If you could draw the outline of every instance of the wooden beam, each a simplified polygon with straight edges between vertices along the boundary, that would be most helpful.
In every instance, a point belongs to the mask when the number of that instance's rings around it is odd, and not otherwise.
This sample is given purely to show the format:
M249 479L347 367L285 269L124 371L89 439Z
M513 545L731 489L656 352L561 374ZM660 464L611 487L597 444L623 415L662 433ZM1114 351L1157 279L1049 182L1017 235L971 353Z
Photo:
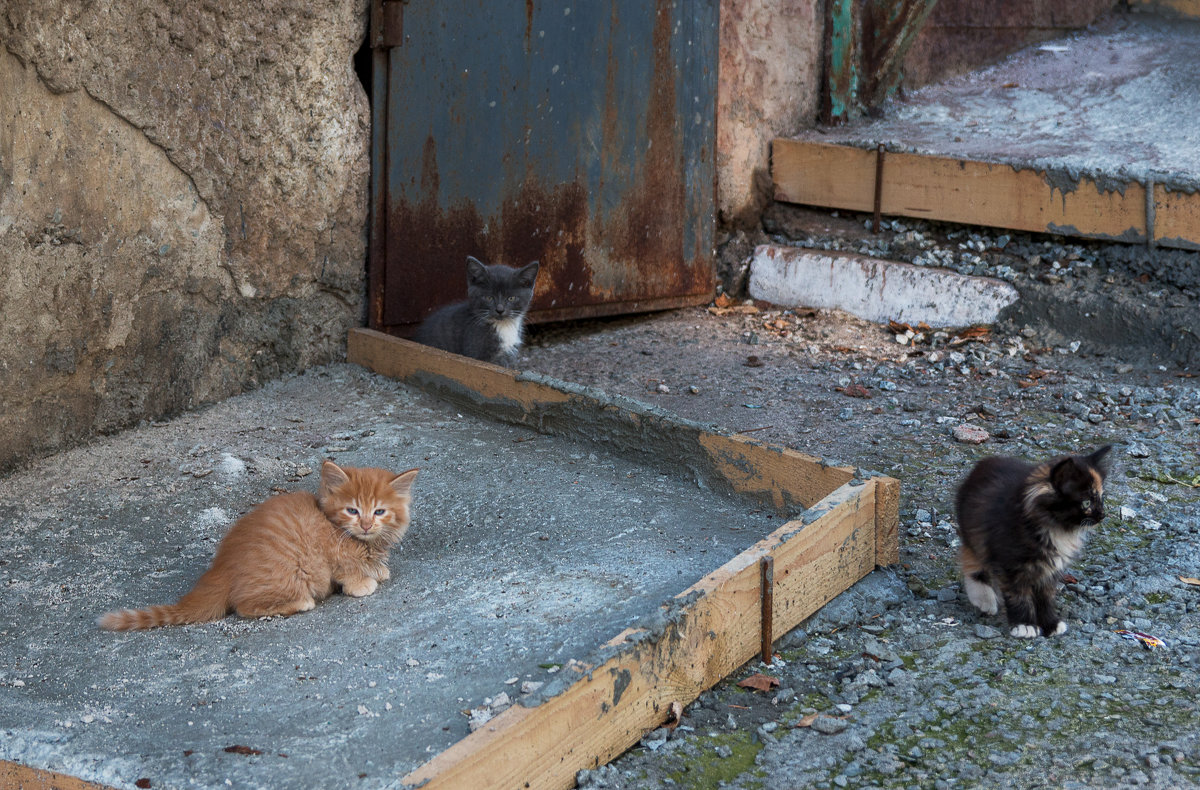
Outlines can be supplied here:
M7 790L112 790L108 786L89 782L69 775L34 768L0 759L0 788Z
M1135 181L1121 184L1121 189L1104 189L1086 177L1075 182L1041 171L1015 169L1009 165L949 157L888 152L880 205L883 214L1131 242L1147 242L1146 187ZM873 211L876 152L856 147L779 138L773 142L772 167L776 200L864 212ZM1171 192L1160 184L1155 185L1153 223L1155 243L1165 246L1200 249L1200 193Z
M1166 16L1193 18L1200 18L1200 0L1130 0L1130 5L1133 10L1160 13Z
M775 585L773 621L775 633L785 633L871 570L875 565L874 522L876 482L844 486L824 501L821 516L811 523L792 521L677 596L661 633L632 632L623 640L612 640L614 655L590 669L563 692L530 709L516 705L404 778L404 783L429 789L466 787L555 789L573 787L576 772L609 762L667 719L673 701L686 705L760 651L760 557L773 556Z
M545 432L571 434L592 442L602 437L617 440L624 436L645 450L670 446L691 471L715 481L736 492L760 500L781 512L810 507L859 474L853 467L830 465L822 459L741 436L712 433L699 424L680 420L627 398L605 398L603 393L469 359L369 329L353 329L348 336L348 360L459 403L479 409L492 418L533 426Z

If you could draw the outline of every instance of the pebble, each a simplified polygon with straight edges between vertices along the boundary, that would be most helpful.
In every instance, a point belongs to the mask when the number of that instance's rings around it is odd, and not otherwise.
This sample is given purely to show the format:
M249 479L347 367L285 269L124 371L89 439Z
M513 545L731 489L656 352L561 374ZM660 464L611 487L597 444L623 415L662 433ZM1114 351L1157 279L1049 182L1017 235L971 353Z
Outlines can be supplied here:
M1127 446L1126 451L1129 456L1135 458L1148 458L1151 454L1150 450L1143 444L1139 442L1133 442Z
M972 425L967 423L963 423L954 427L952 431L953 437L959 442L969 444L981 444L987 441L990 437L988 431L978 426Z
M974 632L976 636L982 639L994 639L1002 636L1002 632L999 630L991 626L983 624L977 624L974 629Z
M816 731L826 735L830 735L842 732L849 726L847 721L843 719L826 716L818 716L812 723L811 728Z

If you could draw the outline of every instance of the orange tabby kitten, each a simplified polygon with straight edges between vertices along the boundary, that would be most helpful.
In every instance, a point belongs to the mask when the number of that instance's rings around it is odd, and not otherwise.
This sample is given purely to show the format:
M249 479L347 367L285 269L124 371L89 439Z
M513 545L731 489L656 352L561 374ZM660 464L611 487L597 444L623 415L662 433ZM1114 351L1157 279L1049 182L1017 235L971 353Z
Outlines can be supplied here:
M413 469L397 475L379 468L341 468L328 459L322 466L319 495L297 491L270 498L237 521L219 544L212 566L176 604L151 606L145 609L109 612L99 619L100 627L110 630L128 630L218 620L232 611L244 617L289 615L314 609L316 602L332 594L338 585L345 594L357 597L369 595L391 575L386 565L389 549L403 538L408 526L411 488L419 470Z

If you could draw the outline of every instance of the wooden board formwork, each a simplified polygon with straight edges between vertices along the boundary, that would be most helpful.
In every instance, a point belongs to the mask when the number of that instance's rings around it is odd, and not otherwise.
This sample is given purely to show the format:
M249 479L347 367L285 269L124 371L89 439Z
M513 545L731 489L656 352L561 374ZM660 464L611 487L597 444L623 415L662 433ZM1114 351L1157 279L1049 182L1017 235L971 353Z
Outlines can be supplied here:
M1175 191L1151 181L1153 200L1147 200L1147 186L1134 180L1104 187L1087 177L1069 182L1060 174L971 159L911 153L886 152L881 170L878 166L878 150L802 140L776 139L772 145L771 169L776 200L835 209L870 212L876 209L876 174L881 171L878 208L882 214L1022 230L1200 250L1200 192Z
M65 774L38 769L5 760L0 760L0 789L5 790L112 790L108 786L90 782Z
M1130 6L1131 10L1163 14L1169 16L1200 19L1200 0L1130 0Z
M348 360L499 419L632 451L672 458L699 483L755 499L783 511L799 511L794 518L666 603L659 626L617 633L563 691L533 707L514 706L402 779L406 785L429 788L490 787L564 788L573 786L577 771L607 763L668 719L673 703L685 705L759 653L762 631L784 634L877 566L897 561L898 482L782 448L711 430L638 403L535 375L524 374L455 356L365 328L349 334ZM772 606L764 614L761 560L773 558Z

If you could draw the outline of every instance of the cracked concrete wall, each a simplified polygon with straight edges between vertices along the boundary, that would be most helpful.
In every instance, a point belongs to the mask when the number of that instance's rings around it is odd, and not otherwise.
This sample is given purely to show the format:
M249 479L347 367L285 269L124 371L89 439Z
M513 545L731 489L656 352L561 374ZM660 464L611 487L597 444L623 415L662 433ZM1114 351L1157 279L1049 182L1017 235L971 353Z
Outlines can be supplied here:
M128 2L9 0L0 15L0 281L0 469L117 428L223 398L282 374L343 356L346 329L362 322L369 170L369 109L351 62L366 30L367 0L316 3L280 0L249 4L139 0Z
M815 123L819 107L823 27L823 3L816 0L721 0L720 12L717 139L718 207L721 223L736 227L755 225L772 195L769 168L770 142L774 137L790 135Z

